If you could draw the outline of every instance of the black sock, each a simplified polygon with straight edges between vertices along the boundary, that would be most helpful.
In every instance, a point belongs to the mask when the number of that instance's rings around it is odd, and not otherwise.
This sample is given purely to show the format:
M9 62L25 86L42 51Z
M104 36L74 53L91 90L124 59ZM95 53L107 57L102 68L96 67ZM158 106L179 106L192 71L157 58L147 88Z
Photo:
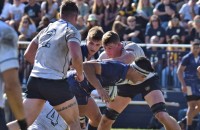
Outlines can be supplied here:
M20 119L22 120L17 120L17 121L19 125L21 130L27 130L28 126L26 120L27 119Z
M6 125L5 116L4 109L0 108L0 130L8 130L8 129Z
M91 125L88 123L88 130L97 130L97 127L95 127Z
M187 125L187 126L186 130L194 130L192 126L193 125Z

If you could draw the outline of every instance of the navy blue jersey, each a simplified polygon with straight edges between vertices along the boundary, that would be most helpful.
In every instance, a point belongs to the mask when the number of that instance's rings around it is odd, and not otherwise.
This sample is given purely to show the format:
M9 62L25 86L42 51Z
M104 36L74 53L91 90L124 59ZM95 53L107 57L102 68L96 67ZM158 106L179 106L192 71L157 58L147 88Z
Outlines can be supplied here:
M129 66L129 65L124 64L118 61L104 61L99 63L101 63L101 75L96 75L97 77L101 83L103 87L113 86L117 84L118 83L122 82L125 80L126 76ZM68 73L67 78L69 85L71 89L74 93L77 99L79 105L83 105L87 104L88 98L89 98L92 91L93 90L95 89L88 81L86 78L81 82L76 81L75 78L75 74L76 74L75 70L70 70Z
M184 73L184 78L185 82L188 87L192 87L191 88L192 95L196 95L200 96L200 80L197 74L198 73L197 71L197 67L200 66L200 58L199 58L200 56L199 56L197 61L196 62L194 56L191 52L189 53L182 58L181 65L186 67Z

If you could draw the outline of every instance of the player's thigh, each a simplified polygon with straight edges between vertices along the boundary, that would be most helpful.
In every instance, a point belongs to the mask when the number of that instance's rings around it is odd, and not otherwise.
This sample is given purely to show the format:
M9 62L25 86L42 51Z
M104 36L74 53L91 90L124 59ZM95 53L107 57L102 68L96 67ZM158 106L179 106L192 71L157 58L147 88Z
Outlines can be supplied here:
M165 102L164 97L161 91L159 90L154 90L152 91L145 96L144 98L147 102L150 107L155 104L161 102Z
M34 99L26 98L28 99L24 99L23 103L26 117L28 124L31 125L37 117L41 111L44 105L45 101L46 100L38 99Z
M66 122L68 124L69 124L75 121L79 118L79 114L78 105L75 97L73 97L73 98L67 101L66 101L63 103L59 105L53 106L56 111L57 109L57 111L62 117Z
M107 106L107 107L112 109L118 112L119 113L121 113L127 106L131 100L131 98L129 97L116 96L114 100L114 101L108 103Z

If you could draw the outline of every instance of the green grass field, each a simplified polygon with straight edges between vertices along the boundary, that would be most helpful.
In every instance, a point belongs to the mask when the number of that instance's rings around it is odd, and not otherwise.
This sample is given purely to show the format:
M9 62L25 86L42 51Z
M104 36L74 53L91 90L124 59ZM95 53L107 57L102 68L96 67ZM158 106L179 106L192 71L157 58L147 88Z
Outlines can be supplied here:
M129 129L120 128L116 129L112 128L111 130L156 130L154 129L133 129L129 128Z

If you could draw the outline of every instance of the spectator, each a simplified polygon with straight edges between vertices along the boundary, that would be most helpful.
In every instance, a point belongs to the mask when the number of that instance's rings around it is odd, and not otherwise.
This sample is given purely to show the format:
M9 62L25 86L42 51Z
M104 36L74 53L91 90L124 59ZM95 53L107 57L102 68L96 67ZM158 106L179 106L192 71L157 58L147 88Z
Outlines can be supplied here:
M92 7L92 14L96 14L96 16L99 22L99 26L100 24L103 28L104 24L104 15L105 7L102 0L94 0L94 3Z
M0 15L0 20L3 21L9 20L10 18L9 12L12 5L6 0L4 1L4 5L2 11Z
M46 0L42 2L41 5L41 9L42 17L45 16L47 16L49 18L50 22L52 22L56 21L57 17L57 12L58 6L57 2L56 2L52 0Z
M86 25L84 21L83 16L79 15L78 14L76 27L80 32L81 33L86 29Z
M190 52L183 57L181 62L178 68L178 70L177 72L179 80L182 86L182 91L185 95L187 102L188 107L186 116L187 118L187 130L194 130L193 125L192 127L192 122L193 118L200 112L199 106L200 107L199 101L200 97L200 92L199 88L200 82L199 76L197 71L197 67L200 66L200 47L200 43L199 39L196 39L195 41L190 44L192 44L191 47Z
M177 35L173 35L168 41L168 44L182 44L182 42L181 38ZM167 47L167 51L184 51L185 49L185 48L171 47Z
M150 2L150 0L139 0L137 8L137 15L140 16L149 21L151 15L152 17L153 14L153 7Z
M193 27L194 27L191 31L191 41L193 41L195 39L200 39L200 15L196 15L194 18L193 23Z
M31 41L34 36L36 35L36 30L37 32L36 27L34 22L28 15L24 15L22 18L22 19L20 23L19 28L18 30L20 34L19 37L19 41Z
M156 36L152 36L150 39L150 44L154 45L159 43L159 37L155 35ZM147 50L157 51L162 49L160 47L152 46L147 46Z
M85 30L81 32L81 39L84 40L86 39L88 32L92 27L97 26L98 26L98 23L97 18L95 14L90 14L88 17L87 21L86 28Z
M193 20L196 15L198 14L198 10L199 8L197 4L196 5L196 0L189 0L187 3L183 4L180 10L179 9L180 18L181 16L181 21L186 23L187 25L187 22Z
M159 37L159 42L157 43L161 44L165 42L165 34L166 36L165 31L160 25L160 20L157 15L152 15L150 19L150 27L148 27L146 28L145 37L145 43L150 43L150 39L151 37L156 35L157 36Z
M168 26L166 30L166 41L170 40L173 35L178 35L179 38L180 36L181 43L185 43L185 30L180 24L179 18L176 16L172 16L172 19L169 21Z
M161 21L161 25L165 30L168 24L168 21L172 18L170 17L176 13L176 6L171 3L170 0L164 0L159 3L158 4L154 9L153 11L155 15L158 15Z
M132 0L123 0L122 6L123 7L119 8L119 13L122 17L124 20L125 22L128 16L133 16L136 12L135 8L132 7Z
M41 31L41 30L49 25L50 21L48 17L47 16L43 16L40 22L38 27L37 28L37 32Z
M125 41L132 41L136 43L141 43L141 39L140 41L139 37L141 33L141 29L140 28L136 26L136 18L133 16L128 16L127 21L127 25L128 25L126 29L123 37Z
M123 22L119 21L116 20L113 24L112 29L112 31L116 32L119 36L121 42L122 41L125 40L123 38L125 31L125 30L127 27Z
M186 27L188 27L184 30L186 30L186 37L185 42L186 44L190 44L190 42L193 36L192 35L192 31L194 27L194 22L192 21L188 21Z
M17 31L19 26L19 24L23 15L24 15L24 9L25 5L19 0L14 0L14 2L10 9L11 20L6 21L6 23L7 23L11 26Z
M37 28L41 19L41 8L39 4L38 3L37 4L35 0L28 0L28 4L25 6L24 13L26 14L33 20L36 25Z
M116 17L118 13L118 9L117 5L116 0L108 0L109 4L106 6L105 13L105 20L104 18L105 21L104 22L105 26L104 31L108 31L112 29L112 26Z
M85 23L87 20L87 18L89 14L89 7L87 3L85 2L83 1L85 0L75 0L79 10L80 14L84 19Z

